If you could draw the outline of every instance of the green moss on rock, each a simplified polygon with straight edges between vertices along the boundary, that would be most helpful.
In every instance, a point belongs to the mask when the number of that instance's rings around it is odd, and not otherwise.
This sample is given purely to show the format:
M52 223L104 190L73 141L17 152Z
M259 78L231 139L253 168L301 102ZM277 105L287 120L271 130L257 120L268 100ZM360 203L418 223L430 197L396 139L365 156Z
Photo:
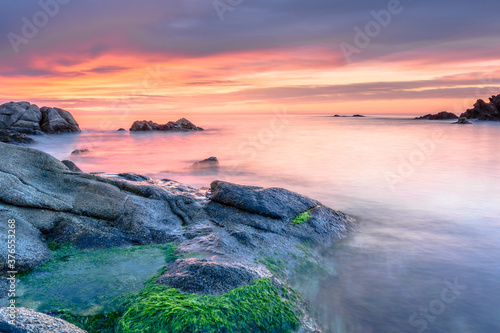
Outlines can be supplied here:
M292 220L292 223L295 224L300 225L306 223L309 218L311 217L310 213L311 209L300 214Z
M297 330L300 324L301 310L290 300L292 292L288 287L276 287L269 278L255 280L250 286L239 287L219 296L189 294L183 293L175 289L150 283L145 289L141 291L130 307L119 321L117 327L117 332L126 333L145 333L149 332L164 333L205 332L209 333L224 332L291 332Z

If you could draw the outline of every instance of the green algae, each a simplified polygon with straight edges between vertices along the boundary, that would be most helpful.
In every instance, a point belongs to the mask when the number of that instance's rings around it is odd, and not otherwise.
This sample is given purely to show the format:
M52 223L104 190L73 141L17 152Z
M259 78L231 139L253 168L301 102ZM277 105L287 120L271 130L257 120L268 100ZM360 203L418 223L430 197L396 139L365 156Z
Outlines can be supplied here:
M187 294L171 288L154 284L154 279L139 293L123 316L118 322L116 331L123 333L145 333L149 332L162 333L207 332L267 332L282 333L295 331L301 325L298 316L303 314L293 301L297 295L288 287L274 285L269 278L256 280L249 286L239 287L219 296Z
M311 209L300 214L293 219L292 222L294 224L300 225L306 223L309 218L311 217L310 213Z

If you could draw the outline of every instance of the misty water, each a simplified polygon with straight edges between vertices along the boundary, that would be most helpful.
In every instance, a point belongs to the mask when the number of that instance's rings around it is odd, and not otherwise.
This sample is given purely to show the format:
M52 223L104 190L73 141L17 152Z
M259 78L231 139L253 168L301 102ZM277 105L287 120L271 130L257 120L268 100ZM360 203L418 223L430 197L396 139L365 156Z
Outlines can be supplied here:
M449 121L432 121L382 117L350 118L290 115L278 111L273 115L234 116L230 115L194 116L189 119L208 130L194 133L142 133L116 132L117 127L130 127L132 117L108 117L104 124L101 117L76 117L84 129L82 134L63 135L40 137L34 147L50 153L60 159L71 159L86 172L135 172L159 179L168 178L198 187L208 187L211 181L217 179L251 185L283 187L317 199L326 205L357 218L357 229L346 239L327 251L326 255L337 275L325 280L312 276L310 285L295 286L311 303L316 316L328 332L381 332L496 333L500 331L500 187L500 153L497 148L500 137L500 123L476 122L471 125L454 125ZM216 155L220 162L220 169L203 174L190 169L191 163ZM70 154L71 150L89 148L91 153L76 156ZM176 120L171 115L165 119L151 118L157 121Z

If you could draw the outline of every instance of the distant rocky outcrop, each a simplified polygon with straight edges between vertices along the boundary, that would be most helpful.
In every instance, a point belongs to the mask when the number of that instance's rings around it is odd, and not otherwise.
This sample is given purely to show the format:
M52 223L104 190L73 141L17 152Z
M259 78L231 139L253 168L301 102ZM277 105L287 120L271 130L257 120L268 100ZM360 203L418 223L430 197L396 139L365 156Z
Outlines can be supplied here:
M198 127L188 120L184 118L182 118L174 122L170 121L165 124L158 124L152 121L135 121L130 129L131 133L133 131L202 131L205 129Z
M16 131L20 133L31 134L52 133L81 132L78 124L69 112L59 108L44 107L40 108L36 105L28 102L11 102L0 105L0 129L6 129Z
M420 117L416 117L415 119L419 119L436 120L447 120L458 119L459 117L453 113L445 111L443 111L436 114L428 114Z
M365 117L365 116L360 114L356 114L351 116L343 115L339 115L337 114L332 117Z
M500 95L496 95L489 98L489 102L488 103L481 99L477 100L477 101L472 108L461 114L461 116L467 119L471 119L491 121L500 121Z

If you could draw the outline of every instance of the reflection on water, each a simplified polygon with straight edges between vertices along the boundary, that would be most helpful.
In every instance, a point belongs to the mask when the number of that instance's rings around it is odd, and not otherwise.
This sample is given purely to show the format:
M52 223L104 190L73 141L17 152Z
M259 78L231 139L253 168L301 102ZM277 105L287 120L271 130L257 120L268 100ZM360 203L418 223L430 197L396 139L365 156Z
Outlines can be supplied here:
M320 288L301 288L317 310L317 314L329 332L500 332L500 290L497 285L500 268L500 248L498 240L500 233L500 155L498 151L500 123L477 123L467 126L453 125L446 121L422 121L402 119L367 118L335 118L276 114L272 116L200 116L192 122L209 130L195 133L137 133L102 131L97 127L80 135L69 135L40 138L38 148L50 153L61 159L71 159L85 172L133 172L146 174L155 178L170 178L199 187L208 186L215 178L245 184L284 187L315 198L332 207L346 212L358 218L358 230L349 238L328 251L328 257L338 275L316 283ZM222 163L217 174L193 173L190 164L214 155ZM75 148L89 148L91 153L78 156L69 156ZM98 122L79 119L83 126ZM458 286L456 290L447 289L451 283ZM117 128L128 124L117 124Z

